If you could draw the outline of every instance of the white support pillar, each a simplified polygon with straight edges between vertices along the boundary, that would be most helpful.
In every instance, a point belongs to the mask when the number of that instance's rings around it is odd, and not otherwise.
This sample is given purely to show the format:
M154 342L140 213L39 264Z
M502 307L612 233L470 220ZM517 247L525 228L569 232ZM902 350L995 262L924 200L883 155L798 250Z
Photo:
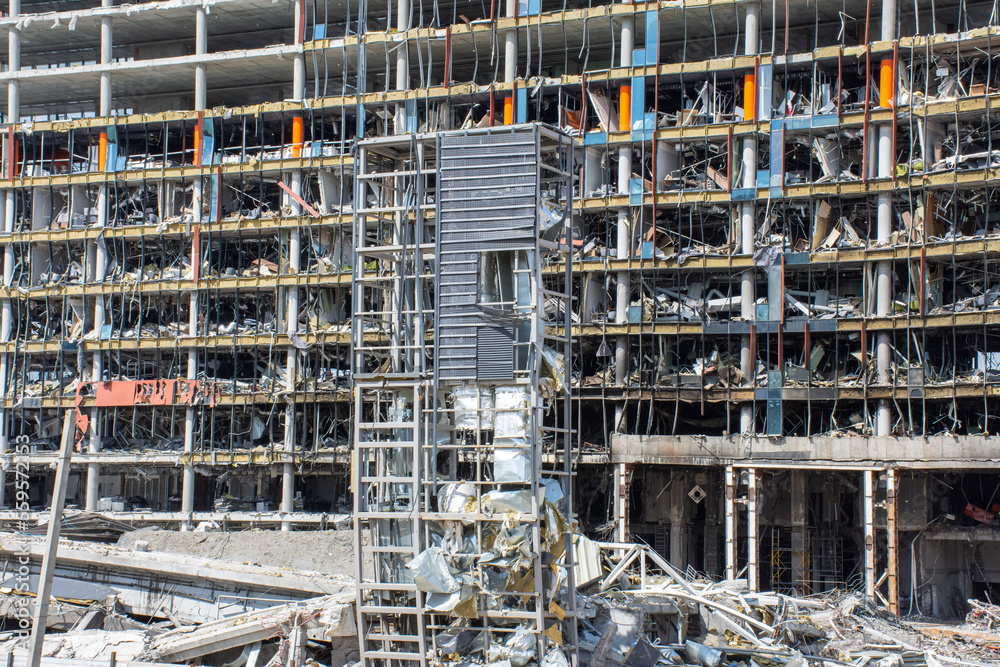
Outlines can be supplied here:
M303 100L305 96L306 80L305 55L301 48L295 54L293 60L293 99L298 100ZM294 23L295 37L295 44L301 47L304 42L306 22L305 13L305 0L296 0L296 7Z
M0 215L5 233L10 234L13 230L14 208L13 191L7 191L0 199ZM0 341L5 342L10 341L12 332L12 304L10 298L5 298L0 301L2 312L0 316ZM4 246L3 271L3 287L9 287L12 282L15 262L14 253L12 243ZM5 409L0 408L0 455L9 452L9 434L8 415ZM0 357L0 397L6 397L8 389L9 364L11 359L7 353L3 353ZM0 507L6 507L5 487L6 483L6 473L0 471Z
M284 449L288 459L282 465L282 492L280 506L280 511L285 514L294 513L295 473L295 466L291 459L296 448L297 435L296 430L296 405L294 398L290 398L285 404L285 418ZM290 336L298 333L299 309L299 288L289 287L286 294L286 333ZM294 196L285 195L285 204L290 207L292 216L296 217L303 214L302 207L297 198L301 198L303 191L303 173L297 169L289 176L289 186ZM295 228L289 232L288 243L288 272L296 276L301 270L301 238L299 230ZM294 397L296 386L298 362L298 349L289 345L286 358L286 389L290 397ZM293 94L296 99L303 99L305 92L305 76L296 79ZM281 531L290 531L292 526L291 522L283 520L281 524ZM399 0L400 12L408 12L407 0ZM304 21L304 11L297 15L297 21ZM304 6L300 0L299 5ZM401 13L400 20L404 18Z
M753 201L745 201L739 207L740 253L752 255L755 248L756 207ZM743 189L756 189L757 153L757 141L755 135L749 135L743 138L742 155ZM751 268L740 275L740 304L741 318L746 322L752 322L755 318L755 272ZM759 6L750 2L747 6L744 49L746 55L755 55L758 49L759 35ZM756 373L756 363L754 351L751 347L752 340L750 334L744 334L741 338L740 364L745 384L752 384ZM754 428L754 402L742 404L740 414L740 433L745 436L752 436ZM753 118L754 112L752 108L744 109L744 118ZM754 79L755 90L760 90L759 82ZM755 91L754 100L758 97Z
M8 25L8 73L13 74L20 71L20 31L15 22ZM8 97L7 122L12 124L20 122L19 103L19 82L15 77L8 81ZM17 18L20 14L20 0L9 0L9 18Z
M896 469L888 468L885 473L886 485L886 499L885 504L887 516L886 526L887 548L887 570L888 604L890 613L899 614L899 576L898 553L899 546L898 541L898 506L897 502L898 488L898 478Z
M617 463L614 469L614 507L616 527L616 542L628 542L630 538L629 523L629 508L630 478L631 472L625 463Z
M892 261L879 261L876 266L876 316L887 317L892 314ZM878 129L878 146L877 175L879 179L890 179L896 164L892 148L893 142L893 123L881 124ZM881 192L877 200L877 242L880 247L890 243L892 228L892 201L889 192ZM877 379L879 384L889 384L891 377L891 346L889 332L878 333L876 340L876 357ZM895 38L896 0L882 0L881 40L891 41ZM887 398L878 402L875 425L875 436L886 437L891 434L892 424L891 404Z
M875 569L875 538L874 515L874 472L866 469L863 473L863 511L864 533L864 571L865 595L874 600L876 578Z
M195 43L196 55L205 55L207 51L207 11L205 5L197 5L196 10L195 22L196 36ZM207 106L207 88L206 65L202 63L195 66L195 110L204 110Z
M90 250L95 259L92 280L99 285L106 279L108 263L108 253L105 239L102 233L92 243ZM99 481L102 467L96 462L88 462L87 469L85 508L89 511L96 511L99 498ZM112 18L102 16L100 34L100 64L111 64L113 55L113 39ZM91 408L88 438L88 449L91 454L101 453L103 444L100 421L100 408ZM111 77L110 72L102 72L100 79L99 116L110 117L112 104ZM98 294L94 300L94 332L98 340L106 320L106 302L103 294ZM107 185L102 183L98 189L96 227L104 227L107 223L108 194ZM91 362L91 381L102 381L104 373L102 351L96 350L93 354ZM112 7L112 0L102 0L102 7ZM106 167L102 164L97 167L102 170Z
M289 460L282 464L282 491L280 511L290 515L294 510L295 465ZM284 449L287 457L291 458L296 448L296 405L293 398L286 401L285 416ZM289 335L296 334L298 330L299 300L298 288L288 288L286 314L286 331ZM289 270L292 274L297 274L300 269L301 242L299 230L292 230L289 234L288 254ZM297 348L289 345L286 360L286 389L290 396L294 396L297 374ZM301 191L301 172L295 172L292 176L292 190L298 195ZM299 204L289 197L294 215L300 215ZM292 523L282 520L281 531L289 531Z
M182 530L190 530L193 526L195 471L193 460L196 412L195 407L187 407L185 411L184 450L186 455L182 476L181 510L185 517L181 525ZM195 25L196 35L196 55L203 55L207 53L207 13L205 7L199 5L196 9ZM200 111L207 107L207 85L205 64L198 64L195 69L195 110ZM192 207L198 227L202 221L204 196L204 179L200 177L193 182L192 199ZM194 290L189 297L189 318L188 327L190 336L199 336L198 315L200 308L198 292ZM198 373L198 351L193 347L187 356L186 378L196 381ZM200 265L201 257L191 257L192 266ZM193 147L196 154L202 151L202 146L198 145ZM199 128L195 136L202 136L203 128Z
M99 480L102 466L96 462L88 462L87 467L87 478L85 506L88 511L96 511L99 498ZM108 258L107 245L102 234L93 243L93 252L95 257L93 278L94 284L102 285L107 276ZM91 409L88 439L90 454L101 453L103 444L100 423L100 408L95 407ZM98 294L94 300L94 326L93 331L98 341L106 321L106 305L103 294ZM104 227L107 223L108 197L107 186L103 184L98 189L96 227ZM93 353L91 364L91 380L95 382L102 381L104 374L102 351L98 350ZM101 100L103 109L105 100Z
M399 91L408 90L410 86L410 79L408 50L409 44L406 38L395 44L395 89ZM405 32L409 30L411 23L411 11L410 0L396 0L396 31ZM399 102L396 106L394 129L396 134L405 134L407 126L407 116L405 102Z
M20 70L20 33L15 23L8 26L8 70L12 75ZM12 78L8 83L7 123L16 123L20 122L19 103L19 82ZM2 303L2 315L0 315L0 340L7 343L11 339L13 323L12 304L10 298L3 298ZM14 231L15 201L13 189L7 189L3 196L3 217L4 231L9 234ZM15 264L14 248L10 243L4 247L4 262L3 267L4 287L9 287L12 283ZM0 453L7 453L9 449L9 438L8 411L0 408ZM5 353L0 358L0 398L5 398L8 390L8 380L11 357ZM20 0L9 0L9 17L16 18L20 13ZM0 506L5 506L6 473L0 472Z
M736 579L736 530L737 526L736 515L736 485L735 472L733 466L726 466L724 475L725 485L724 505L725 515L725 544L724 548L725 564L725 578L729 580Z
M627 207L619 210L617 216L617 260L631 259L633 252L633 232L630 211ZM631 284L629 271L619 271L616 276L616 288L615 311L617 324L624 324L628 322L631 299ZM627 385L629 373L629 335L621 335L616 338L615 363L615 386ZM619 148L617 186L618 193L628 195L633 169L633 153L631 145L624 145ZM621 21L621 43L620 66L624 68L631 67L634 48L634 18L628 17ZM615 408L615 432L624 432L627 428L623 402L618 402Z
M750 468L746 470L748 474L747 523L747 548L748 560L747 575L749 591L759 591L759 555L758 532L759 521L758 510L758 489L756 469Z
M113 59L113 35L112 18L104 15L101 19L100 64L110 64ZM111 99L111 73L103 70L100 77L100 108L99 112L102 117L110 115ZM102 0L102 7L108 8L113 6L113 0ZM102 170L104 165L99 165Z

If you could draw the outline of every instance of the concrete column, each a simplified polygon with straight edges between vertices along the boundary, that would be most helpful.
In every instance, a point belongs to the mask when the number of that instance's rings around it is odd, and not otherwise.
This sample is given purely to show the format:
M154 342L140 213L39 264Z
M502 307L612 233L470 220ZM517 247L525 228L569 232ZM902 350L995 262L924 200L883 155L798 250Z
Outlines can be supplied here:
M88 466L85 506L88 511L96 511L99 498L99 482L101 467L99 463L89 461ZM108 259L107 247L102 234L93 243L93 250L95 258L93 280L95 284L102 285L107 275ZM102 435L100 427L100 407L91 410L88 440L90 454L99 454L102 450ZM102 184L98 189L96 227L104 227L107 223L108 195L107 186ZM97 295L94 300L94 333L98 339L106 320L106 303L103 295ZM103 379L103 357L101 351L94 351L91 362L91 380L96 382Z
M408 40L404 40L396 44L395 51L396 56L395 69L395 89L401 91L410 89L410 82L408 48ZM411 11L410 0L396 0L396 31L403 32L409 30L411 23L410 15ZM406 103L397 103L395 115L395 134L402 134L406 132Z
M280 509L282 513L291 514L294 510L295 465L289 461L282 464L282 493ZM293 399L289 399L286 403L284 446L287 456L292 457L296 448L296 430L295 425L296 405ZM286 332L290 335L297 333L298 325L299 299L298 288L289 288L287 296L286 321ZM294 230L289 233L289 271L296 275L300 269L301 238L298 230ZM295 390L297 373L297 349L289 345L286 361L286 389L292 396ZM297 172L292 177L292 189L298 195L301 191L301 173ZM291 530L291 522L281 521L281 531ZM290 198L294 215L300 215L298 204Z
M886 486L886 499L885 504L887 516L887 578L889 611L895 614L899 614L899 599L898 528L898 506L896 500L897 496L898 482L896 469L890 468L885 472Z
M865 548L864 557L864 570L865 592L867 597L874 599L876 577L875 568L875 539L874 516L874 475L872 470L864 470L863 475L863 507L864 541Z
M196 19L195 23L196 35L195 43L196 49L196 55L205 55L207 51L207 12L205 6L199 5L196 9ZM207 93L206 66L198 63L195 67L195 110L204 110L207 106Z
M100 235L91 245L91 252L95 258L94 272L91 277L96 284L102 284L106 278L108 262L107 246L104 236ZM91 462L87 464L87 480L85 500L85 506L88 511L96 511L99 498L99 482L101 467L99 463ZM101 17L100 64L112 63L113 47L112 21L111 17ZM100 427L100 409L95 407L91 410L88 441L90 454L99 454L102 450L102 435ZM102 117L110 116L112 107L111 74L103 71L100 77L100 93L98 114ZM101 184L98 191L96 227L104 227L107 223L108 193L107 185ZM101 294L94 298L94 330L98 339L106 320L106 306L105 297ZM103 379L103 357L101 351L95 351L92 356L91 380L96 381ZM113 7L112 0L102 0L102 7ZM106 167L103 164L97 166L102 170Z
M194 407L187 407L185 411L184 452L188 455L184 464L182 480L181 510L185 515L181 530L189 530L193 525L195 469L192 458L194 451L194 430L196 415ZM197 318L200 303L196 292L190 298L189 323L189 335L198 335ZM187 357L187 364L186 377L191 380L197 380L198 358L197 352L192 350ZM196 181L196 210L201 211L200 190L200 181Z
M182 477L181 510L185 517L182 523L181 530L190 530L193 526L195 471L193 461L196 412L194 406L185 409L184 452L188 455L184 464ZM207 13L205 7L199 5L196 9L196 55L203 55L207 53ZM205 64L198 64L195 69L195 110L201 111L207 107L207 89ZM200 177L193 182L192 205L196 222L201 224L203 215L204 179ZM198 313L200 306L198 292L193 292L189 299L189 336L199 336L198 321ZM198 372L198 353L193 347L187 357L186 378L196 381ZM201 262L199 257L191 257L192 267ZM196 153L202 151L202 146L193 146ZM200 127L196 136L203 136L203 131Z
M802 470L791 470L790 514L791 524L791 584L798 593L805 595L809 594L811 576L808 569L807 548L807 483L808 471Z
M295 466L290 460L296 448L296 403L292 397L286 403L284 442L284 448L289 460L282 464L282 493L280 507L281 512L287 514L294 512ZM299 303L299 291L297 287L291 287L287 289L286 302L286 333L291 336L298 333ZM289 232L288 247L288 272L297 276L301 269L301 237L298 229L293 229ZM286 358L286 388L290 396L294 396L297 376L297 349L289 345ZM303 173L297 169L290 176L290 189L296 196L301 197L303 190ZM286 203L291 209L292 216L298 217L303 213L301 204L294 197L286 196ZM398 20L408 22L409 5L407 0L398 0ZM300 80L296 80L293 93L296 99L305 98L305 81L304 76ZM281 531L289 531L292 525L289 521L281 521ZM296 19L304 21L304 13Z
M584 177L583 192L583 196L588 196L595 192L599 191L603 184L603 171L601 167L601 158L603 154L603 150L599 148L589 147L584 150L585 157L583 177Z
M631 471L625 463L617 463L614 470L614 506L616 526L616 542L630 542L629 516L630 508L629 498Z
M306 80L305 57L301 49L295 53L293 60L293 98L296 100L302 100L305 96L305 84ZM305 7L304 0L296 0L296 8L294 24L295 36L295 44L300 46L304 43L305 27Z
M112 62L113 56L113 38L112 19L109 15L101 18L101 29L100 60L101 64L108 64ZM100 77L100 116L110 115L111 99L111 72L103 71ZM113 0L102 0L102 7L113 7Z
M0 197L0 215L5 233L9 234L13 232L14 209L13 191L7 191L4 196ZM12 332L12 304L10 298L5 298L0 301L2 312L0 316L0 341L5 342L10 341ZM3 286L8 287L12 281L15 261L13 248L11 244L7 244L4 249L3 270ZM9 434L8 415L5 409L0 408L0 454L7 453L9 449ZM0 398L5 398L9 389L8 383L10 356L5 353L0 356ZM6 507L5 489L6 474L0 470L0 507Z
M8 26L8 72L12 74L20 71L20 32L15 23ZM8 83L8 98L7 123L20 123L19 104L19 80L11 79ZM9 0L9 18L17 18L20 13L20 0Z
M879 261L876 267L876 313L880 318L892 315L892 261ZM895 166L895 157L892 150L893 139L891 122L878 127L878 150L877 175L879 179L891 179ZM877 239L879 246L890 243L892 228L892 201L890 193L879 193L877 201ZM888 384L891 379L891 353L890 334L881 332L876 339L876 350L877 378L879 384ZM896 0L882 0L881 40L888 41L895 39L896 11ZM886 437L891 434L892 424L891 404L888 399L879 400L876 413L875 436Z
M518 30L514 28L507 31L504 35L504 83L511 84L511 93L504 98L503 105L503 124L514 124L517 120L517 105L515 97L514 85L517 77L518 43ZM507 0L505 8L507 18L516 18L518 9L518 0Z
M631 258L633 253L632 243L633 233L629 208L622 208L617 213L617 259L622 260ZM626 271L619 271L616 276L616 296L615 307L617 324L627 323L631 291L630 274ZM616 338L615 365L615 386L627 385L629 372L629 338L626 334ZM617 190L619 194L628 194L633 168L633 154L631 144L619 147ZM620 41L621 45L620 67L631 67L634 47L634 19L629 17L622 20ZM615 431L624 433L627 428L623 403L619 402L615 410Z
M685 476L677 470L671 470L670 504L670 546L669 559L671 564L683 571L688 566L685 516L686 500Z
M732 466L727 466L725 470L724 517L725 541L724 547L725 573L725 579L735 579L737 570L736 547L736 485L735 472Z
M13 74L20 70L20 33L15 24L8 27L8 71ZM19 82L15 79L8 81L7 121L12 124L20 122L19 103ZM9 342L12 334L12 304L10 298L3 298L2 303L2 315L0 315L0 341ZM6 190L3 199L3 213L4 229L7 234L12 233L14 226L15 202L13 190ZM15 260L13 245L7 244L4 250L4 287L9 286L12 282ZM6 409L0 409L0 453L9 452L9 438L8 413ZM10 370L11 357L6 354L0 355L0 398L5 398L8 388L7 380ZM5 490L7 474L0 470L0 506L6 506ZM20 0L9 0L9 17L16 18L20 13Z
M753 201L745 201L739 207L740 253L753 255L756 217L756 209ZM742 161L743 177L742 188L756 188L757 154L757 141L755 135L749 135L743 139ZM751 268L740 275L740 302L741 318L747 322L755 320L755 272ZM755 55L758 49L759 35L759 7L751 2L747 7L745 22L745 39L744 50L746 55ZM746 384L752 384L756 373L755 351L751 349L751 336L745 333L741 338L741 349L740 358L742 375ZM740 432L745 436L753 434L754 416L754 403L750 402L741 406L740 417ZM752 107L744 110L744 118L752 118L754 114ZM754 79L754 85L759 91L759 83Z
M749 591L759 591L759 566L758 559L759 555L758 532L758 496L757 473L753 467L746 470L748 474L747 521L747 548L748 558L747 575Z

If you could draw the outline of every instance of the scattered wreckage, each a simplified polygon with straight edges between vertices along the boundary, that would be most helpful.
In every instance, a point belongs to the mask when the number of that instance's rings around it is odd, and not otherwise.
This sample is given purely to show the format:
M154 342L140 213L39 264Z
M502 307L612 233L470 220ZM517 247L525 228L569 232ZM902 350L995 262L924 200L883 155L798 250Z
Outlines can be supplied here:
M643 545L599 542L576 536L578 645L547 653L541 667L570 665L643 667L670 666L719 667L911 667L984 666L1000 662L1000 606L972 600L964 623L947 624L894 617L857 593L838 591L809 596L749 590L745 579L710 581L690 572L680 573L655 551ZM107 664L113 652L121 665L203 664L216 666L351 665L357 661L358 630L354 609L356 594L349 590L236 613L222 606L200 622L170 617L157 609L140 618L130 616L113 584L99 586L104 594L75 601L64 596L80 594L82 581L56 588L42 664ZM485 641L462 616L463 588L477 586L478 565L456 555L446 546L426 550L407 564L420 588L434 591L435 612L453 617L427 664L454 667L533 667L539 665L532 633L514 631L501 643ZM67 543L69 551L95 548L124 561L130 558L168 558L163 554ZM0 657L13 652L15 665L24 664L24 640L9 635L0 646ZM519 551L516 526L506 525L497 536L498 549L510 548L510 558ZM3 608L8 617L14 612L13 590L7 588ZM290 570L290 579L317 580L317 574ZM243 571L254 566L220 561L215 566ZM213 567L210 558L201 567Z

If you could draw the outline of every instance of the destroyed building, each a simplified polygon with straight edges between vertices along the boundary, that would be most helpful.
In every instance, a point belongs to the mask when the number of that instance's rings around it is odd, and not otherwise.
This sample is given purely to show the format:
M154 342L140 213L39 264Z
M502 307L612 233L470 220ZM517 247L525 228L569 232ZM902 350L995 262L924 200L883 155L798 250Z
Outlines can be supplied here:
M569 532L613 542L644 542L681 571L748 580L750 590L805 594L851 587L895 612L964 617L967 598L996 598L1000 575L1000 474L996 471L1000 376L1000 149L992 145L1000 83L992 43L1000 43L1000 17L993 2L972 0L541 2L366 3L247 0L11 0L0 21L8 33L0 181L4 281L0 292L1 504L13 508L17 466L28 465L31 507L39 513L50 500L63 411L81 411L67 501L73 507L137 525L314 528L352 525L385 538L366 547L386 564L366 589L371 599L403 580L412 557L432 567L441 544L518 569L504 512L526 510L529 544L556 559ZM544 635L567 610L545 577L520 570L520 594L536 597L532 630ZM453 609L468 602L461 580L418 589ZM421 614L398 601L369 609L375 626L389 614ZM0 518L12 527L20 516L10 508Z

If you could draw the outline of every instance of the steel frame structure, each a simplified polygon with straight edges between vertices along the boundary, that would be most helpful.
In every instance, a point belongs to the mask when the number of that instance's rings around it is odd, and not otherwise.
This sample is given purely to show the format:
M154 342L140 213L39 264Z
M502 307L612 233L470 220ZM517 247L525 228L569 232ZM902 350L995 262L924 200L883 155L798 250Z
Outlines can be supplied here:
M576 615L572 526L570 365L573 210L573 141L560 132L538 123L391 137L360 142L356 170L355 253L352 310L354 398L354 486L360 652L362 664L424 665L442 658L457 626L480 636L487 647L503 647L515 633L532 635L538 661L560 644L575 665ZM416 582L407 564L428 548L444 546L465 571L452 573L463 582L461 608L442 607L441 596ZM504 530L523 530L526 566L514 590L496 571L516 568L513 557L493 562L492 546ZM495 453L501 450L529 464L522 479L501 478ZM502 438L494 426L506 419L525 424L523 438ZM565 528L554 534L555 499L561 496ZM496 501L506 493L530 502L513 510ZM497 405L492 400L497 388L524 403ZM366 562L373 563L371 577L363 571ZM561 209L562 219L546 214ZM471 404L456 397L474 396Z

